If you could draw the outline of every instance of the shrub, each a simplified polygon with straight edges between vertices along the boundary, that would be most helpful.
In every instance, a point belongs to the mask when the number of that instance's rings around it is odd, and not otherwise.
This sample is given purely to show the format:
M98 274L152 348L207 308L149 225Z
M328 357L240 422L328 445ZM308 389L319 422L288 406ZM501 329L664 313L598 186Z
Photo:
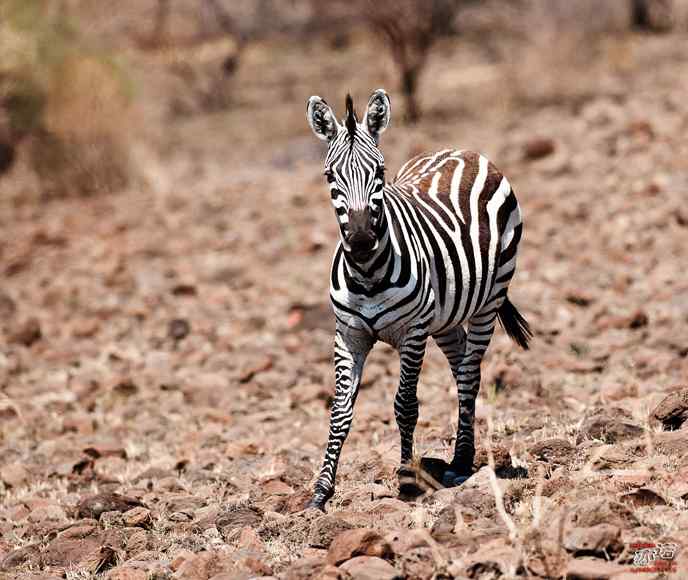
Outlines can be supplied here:
M3 57L0 67L0 140L15 147L22 141L27 140L28 161L38 176L43 195L89 194L120 189L128 183L131 170L127 144L131 109L131 92L121 68L112 60L88 47L82 42L75 25L56 4L33 0L5 0L0 8L0 47Z

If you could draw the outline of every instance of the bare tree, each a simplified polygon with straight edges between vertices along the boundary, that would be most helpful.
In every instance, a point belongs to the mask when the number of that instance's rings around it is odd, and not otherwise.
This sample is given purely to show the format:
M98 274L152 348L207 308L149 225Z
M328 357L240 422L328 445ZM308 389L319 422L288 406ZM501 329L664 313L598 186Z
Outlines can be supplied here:
M150 41L151 46L161 46L165 43L167 35L167 29L170 13L170 0L158 0L157 2L153 29L151 35Z
M400 75L400 87L405 99L407 121L413 123L419 119L421 112L417 93L420 78L431 48L438 39L453 32L455 18L460 6L472 0L363 0L363 13L374 31L379 31L392 56Z

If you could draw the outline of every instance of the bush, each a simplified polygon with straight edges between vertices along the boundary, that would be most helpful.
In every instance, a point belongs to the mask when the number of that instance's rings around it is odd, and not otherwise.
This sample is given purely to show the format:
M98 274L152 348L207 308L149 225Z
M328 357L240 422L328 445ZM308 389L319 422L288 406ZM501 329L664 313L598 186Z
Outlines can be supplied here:
M15 147L24 140L28 141L28 161L38 176L43 195L89 194L120 189L128 183L131 170L127 144L127 134L131 112L131 93L121 69L110 59L85 46L81 41L74 24L54 4L35 0L5 0L0 10L0 47L3 57L0 67L0 142Z

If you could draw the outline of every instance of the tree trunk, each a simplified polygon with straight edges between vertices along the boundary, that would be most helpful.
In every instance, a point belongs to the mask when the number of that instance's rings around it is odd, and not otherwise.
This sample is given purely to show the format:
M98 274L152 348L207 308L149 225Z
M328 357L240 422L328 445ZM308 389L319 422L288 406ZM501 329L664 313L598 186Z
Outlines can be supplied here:
M417 97L417 93L419 70L415 67L407 67L402 70L401 89L405 99L405 118L408 123L413 124L420 120L420 108Z
M154 20L154 26L151 37L150 42L152 46L161 46L165 43L167 34L167 28L170 12L170 0L158 0L157 4L157 8Z
M667 31L671 29L673 12L672 0L631 0L632 16L631 14L633 28L646 31L659 32Z

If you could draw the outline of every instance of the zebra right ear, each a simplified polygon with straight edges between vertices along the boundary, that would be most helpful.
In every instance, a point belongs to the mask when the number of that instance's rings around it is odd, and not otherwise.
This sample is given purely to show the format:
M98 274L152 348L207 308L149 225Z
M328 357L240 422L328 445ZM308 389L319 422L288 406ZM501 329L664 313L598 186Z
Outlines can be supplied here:
M383 89L378 89L371 94L363 122L363 126L367 128L368 132L375 141L377 143L381 134L385 131L389 124L391 116L391 106L389 97Z
M329 105L323 99L318 96L311 96L308 101L307 106L307 119L310 126L316 136L322 140L330 142L336 136L339 130L339 126L334 113Z

